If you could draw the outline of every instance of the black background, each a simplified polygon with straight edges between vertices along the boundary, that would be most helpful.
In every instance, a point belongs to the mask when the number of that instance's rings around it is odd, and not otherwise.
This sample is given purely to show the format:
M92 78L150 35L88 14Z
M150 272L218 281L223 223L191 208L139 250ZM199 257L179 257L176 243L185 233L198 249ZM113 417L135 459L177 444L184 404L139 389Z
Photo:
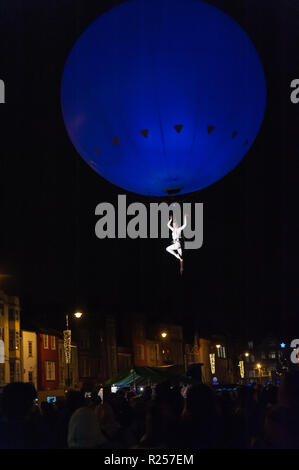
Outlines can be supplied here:
M1 14L0 77L6 84L6 104L0 106L1 129L0 192L0 273L12 275L0 279L1 287L21 298L24 319L39 318L53 327L62 328L63 314L79 307L100 316L111 310L123 316L126 311L145 311L149 319L162 319L182 322L187 329L198 323L202 332L228 331L250 339L271 332L281 336L299 337L298 171L299 167L299 107L290 102L290 82L299 76L299 3L286 0L212 0L207 2L225 11L245 29L255 45L263 63L267 84L267 107L264 122L255 143L238 167L223 179L208 188L184 197L184 202L204 202L204 243L202 249L185 251L185 274L179 277L177 262L165 252L166 240L98 240L93 229L98 218L93 214L97 204L106 201L116 204L118 194L127 194L128 202L149 202L141 196L128 193L99 177L77 154L65 130L60 107L60 85L64 65L71 48L78 37L98 15L121 2L74 0L0 0Z

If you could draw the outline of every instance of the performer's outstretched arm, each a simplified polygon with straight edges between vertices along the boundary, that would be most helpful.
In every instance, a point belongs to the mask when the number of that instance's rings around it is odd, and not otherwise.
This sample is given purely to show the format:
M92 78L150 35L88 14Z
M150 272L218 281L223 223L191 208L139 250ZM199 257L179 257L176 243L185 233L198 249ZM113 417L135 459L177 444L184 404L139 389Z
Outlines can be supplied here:
M172 221L172 216L170 216L170 219L167 225L168 228L172 231L173 231L173 227L170 225Z
M187 217L185 213L184 220L184 224L180 227L179 228L180 231L184 230L186 228L187 222Z

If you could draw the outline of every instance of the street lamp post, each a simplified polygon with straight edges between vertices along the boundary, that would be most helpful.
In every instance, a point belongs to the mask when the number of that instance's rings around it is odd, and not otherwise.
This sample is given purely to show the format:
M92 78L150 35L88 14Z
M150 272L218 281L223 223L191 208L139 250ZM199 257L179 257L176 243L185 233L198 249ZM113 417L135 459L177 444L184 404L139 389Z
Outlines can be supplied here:
M261 370L262 366L259 362L256 366L258 370L259 380L260 378L259 382L262 383L261 376Z
M162 362L164 362L164 360L167 360L167 350L165 341L168 335L167 330L166 332L165 330L160 333L162 340Z
M66 330L63 331L64 341L65 360L67 367L67 377L66 386L68 390L70 387L70 373L71 353L71 331L69 328L69 316L70 315L66 314ZM81 312L75 312L73 316L79 319L83 316Z

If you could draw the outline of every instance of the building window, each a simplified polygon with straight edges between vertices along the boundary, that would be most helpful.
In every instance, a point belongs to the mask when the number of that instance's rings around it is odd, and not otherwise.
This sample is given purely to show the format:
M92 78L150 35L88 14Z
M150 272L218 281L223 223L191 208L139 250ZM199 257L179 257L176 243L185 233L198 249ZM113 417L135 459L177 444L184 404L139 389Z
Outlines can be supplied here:
M225 347L221 346L220 348L217 348L217 351L218 357L222 358L226 358L226 354Z
M150 359L153 363L155 360L155 345L151 345L150 348Z
M139 360L144 360L144 345L142 344L137 344L136 347L136 359Z
M48 335L43 335L43 341L44 349L48 349L49 348L48 341Z
M275 359L276 357L276 353L274 352L270 352L269 355L270 360L271 359Z
M28 373L28 381L32 383L33 383L33 373L34 372L30 371Z
M46 380L53 381L51 380L55 380L55 362L53 361L45 361L46 373Z
M54 350L56 349L56 340L55 336L51 336L51 349Z
M28 356L31 357L32 357L32 341L28 341Z
M248 344L249 349L253 349L253 341L249 341Z

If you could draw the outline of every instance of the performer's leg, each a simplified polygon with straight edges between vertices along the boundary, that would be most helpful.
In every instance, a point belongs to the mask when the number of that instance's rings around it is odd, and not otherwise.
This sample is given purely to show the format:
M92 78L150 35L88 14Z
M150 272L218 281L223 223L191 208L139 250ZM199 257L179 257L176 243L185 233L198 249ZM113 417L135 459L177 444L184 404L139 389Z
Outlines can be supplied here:
M178 253L180 257L180 273L182 276L183 270L183 264L182 251L181 244L179 244L179 246L177 250Z
M177 249L177 243L175 243L171 245L166 248L166 251L173 255L177 258L180 259L180 257L178 253L176 253Z

